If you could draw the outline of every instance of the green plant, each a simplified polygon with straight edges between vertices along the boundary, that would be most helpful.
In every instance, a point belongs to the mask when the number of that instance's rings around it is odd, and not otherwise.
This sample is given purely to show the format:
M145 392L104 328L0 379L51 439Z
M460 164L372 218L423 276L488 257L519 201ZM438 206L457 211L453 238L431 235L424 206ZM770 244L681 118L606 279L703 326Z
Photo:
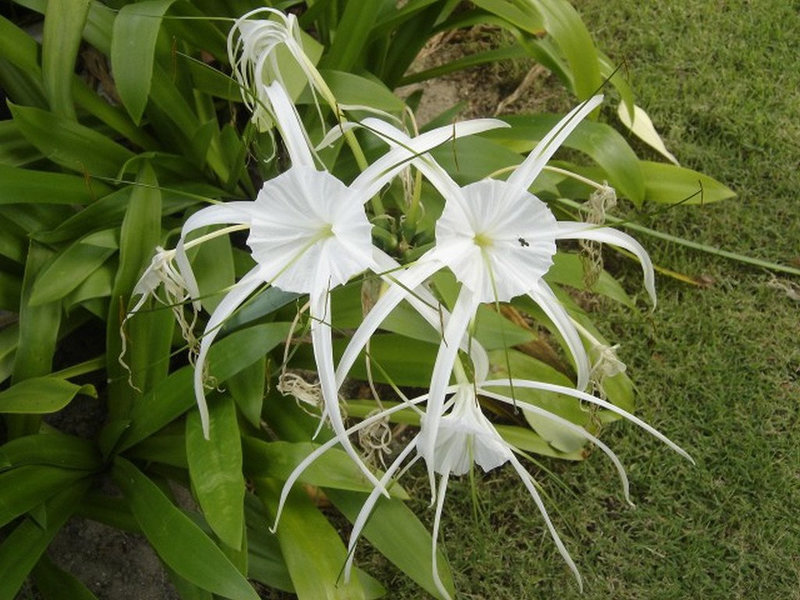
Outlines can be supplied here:
M57 529L74 513L143 533L158 553L183 596L258 597L246 578L305 597L378 597L383 587L362 571L344 585L339 576L348 554L335 528L305 493L289 494L276 538L259 535L266 521L277 512L282 485L311 450L317 420L277 392L283 369L314 369L319 365L307 343L293 343L288 362L279 356L298 314L299 295L269 286L226 321L218 343L207 349L210 378L215 382L205 423L194 410L192 300L212 314L227 290L254 266L242 243L217 234L187 251L197 280L196 295L168 285L165 309L147 300L129 317L136 296L156 289L138 287L157 247L167 245L203 204L254 197L262 183L284 170L283 148L276 140L268 112L250 122L237 81L229 76L227 35L231 20L253 7L246 3L158 1L105 4L96 1L50 2L25 1L18 4L45 16L41 45L10 19L0 18L0 80L8 95L12 119L0 123L0 199L2 308L19 316L1 331L0 379L9 382L0 399L7 442L0 449L0 522L9 532L0 549L0 596L13 596L36 565ZM355 122L367 123L365 107L404 123L408 107L390 92L395 86L442 72L403 77L421 47L435 32L482 23L505 26L518 40L515 46L474 56L447 69L527 54L551 69L580 100L588 99L608 77L630 113L634 110L628 85L594 47L575 11L565 2L481 2L458 12L457 3L425 0L397 6L394 2L275 3L278 8L299 8L299 23L316 34L301 36L305 53L317 59L322 81ZM622 137L606 124L587 121L564 143L593 160L592 167L560 161L532 189L545 200L589 198L596 188L588 182L605 180L637 206L649 200L677 202L694 193L699 174L673 166L639 161ZM570 386L573 370L544 335L521 315L558 334L563 329L531 302L517 299L499 311L475 305L483 331L474 335L492 355L492 364L546 383ZM436 355L437 334L402 306L370 341L369 360L353 370L354 377L391 387L426 387ZM375 243L404 263L419 257L433 241L433 227L444 200L417 175L406 189L397 182L369 202ZM510 127L483 135L451 140L431 153L461 184L510 169L557 123L557 116L534 115L507 119ZM431 564L431 536L402 502L405 492L396 483L363 532L375 547L433 595L453 590L444 560L438 560L442 582ZM324 489L334 506L352 521L373 486L343 452L333 450L300 476L304 484ZM592 345L610 346L561 287L595 290L633 307L633 301L605 271L589 284L576 254L558 253L546 279ZM579 461L585 439L566 436L562 427L497 410L506 422L501 430L521 450ZM318 152L328 171L349 181L383 150L374 136L346 131L344 140ZM59 412L79 394L97 398L106 416L103 428L88 440L60 431L41 416ZM331 291L334 312L313 311L306 327L328 318L337 332L357 328L362 318L362 286L373 281L368 276ZM319 106L303 80L287 81L313 140L336 125L334 107ZM596 383L616 406L632 408L631 382L620 372ZM590 415L561 400L564 417L592 431L594 422L616 418L611 410ZM436 293L446 306L458 292L454 279L445 272L434 279ZM191 489L201 514L175 503L173 485ZM705 202L730 196L728 189L703 177ZM347 403L351 415L366 417L375 404L358 397ZM114 497L93 484L109 476L123 495ZM553 396L534 392L530 403L552 409ZM154 283L174 283L179 279L167 264ZM93 75L92 85L75 73L75 64ZM454 115L447 111L428 128L449 123ZM314 444L335 438L323 428ZM510 349L527 344L529 354Z

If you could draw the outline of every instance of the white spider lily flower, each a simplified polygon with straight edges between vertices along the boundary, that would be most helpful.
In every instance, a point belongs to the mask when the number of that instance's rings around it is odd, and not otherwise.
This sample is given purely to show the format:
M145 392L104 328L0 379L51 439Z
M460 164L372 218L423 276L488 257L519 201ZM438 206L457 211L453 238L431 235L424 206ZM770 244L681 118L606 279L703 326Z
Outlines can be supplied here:
M347 433L352 434L401 410L411 408L420 415L422 429L403 448L381 478L381 486L374 489L367 498L354 522L348 545L348 558L344 571L345 581L349 578L353 563L355 547L378 500L382 488L390 489L391 483L420 458L424 458L439 477L435 506L431 553L434 582L443 597L450 597L438 575L437 554L438 536L449 477L465 475L477 464L485 473L509 463L519 476L534 501L557 548L582 588L582 580L576 566L550 518L533 478L517 457L517 450L502 438L494 426L481 411L477 397L484 396L545 418L575 433L597 447L612 461L619 475L625 500L632 505L627 474L617 455L603 442L580 426L537 406L506 395L505 390L525 388L564 394L613 412L640 427L694 464L692 458L671 440L637 417L609 402L573 388L541 382L519 379L483 379L489 371L476 369L475 383L466 381L446 387L445 394L450 397L444 404L435 441L435 454L429 459L425 449L427 437L431 434L428 415L417 408L420 403L429 401L429 393L404 401L366 419L349 429ZM280 511L291 487L309 465L339 442L336 437L320 446L300 463L290 475L283 489L273 531L280 517Z
M330 290L366 270L381 274L398 266L372 245L370 225L363 205L405 167L411 151L405 148L392 149L361 173L349 186L326 171L317 169L303 133L302 125L284 88L278 81L264 88L291 159L291 169L264 183L255 201L228 202L202 209L185 221L176 250L176 261L192 297L197 298L199 291L185 252L186 238L193 231L207 226L233 223L249 228L248 244L256 264L224 297L209 318L199 347L194 374L194 387L204 432L208 436L208 412L206 407L203 370L210 346L227 319L259 286L273 285L285 291L309 295L312 344L323 397L323 420L326 416L344 448L373 484L379 484L347 438L338 403L338 386L335 378L330 322ZM499 121L483 120L467 123L454 132L447 127L447 136L439 129L414 140L414 151L425 152L455 135L468 135L498 126Z
M398 284L377 302L354 335L340 360L337 370L340 378L349 370L366 341L396 305L437 271L449 267L462 286L451 315L447 322L431 378L427 418L431 432L426 439L425 455L433 488L436 434L447 388L459 348L457 341L462 340L479 305L488 302L506 302L520 295L527 295L540 306L559 331L575 361L577 374L577 387L582 390L589 384L591 370L589 359L573 322L543 278L551 265L557 240L584 239L604 242L619 246L635 254L642 264L645 287L655 305L654 274L652 264L644 248L630 236L614 229L581 222L558 222L546 204L527 191L547 162L574 129L603 99L599 94L576 107L544 137L506 181L484 180L461 187L428 156L414 157L413 161L445 198L445 207L436 225L436 245L406 270L396 275ZM408 136L387 124L369 123L391 145L402 148L409 144Z
M263 130L271 127L274 113L264 87L276 81L287 89L287 77L281 70L279 49L284 48L293 59L309 84L316 103L317 94L321 95L326 103L338 114L336 99L304 48L299 25L295 16L273 8L263 7L251 11L236 20L228 35L227 42L228 55L235 76L242 88L243 101L253 114L253 119ZM268 18L253 18L262 16Z

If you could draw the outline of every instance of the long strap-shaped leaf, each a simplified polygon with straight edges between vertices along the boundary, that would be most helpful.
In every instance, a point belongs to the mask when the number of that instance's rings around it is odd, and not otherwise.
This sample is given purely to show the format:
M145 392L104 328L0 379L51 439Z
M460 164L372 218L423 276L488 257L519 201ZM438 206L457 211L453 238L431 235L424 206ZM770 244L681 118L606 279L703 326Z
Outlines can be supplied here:
M117 456L112 473L115 481L122 491L139 526L162 560L179 575L197 586L232 600L258 600L258 595L243 576L213 541L187 516L169 500L154 482L127 460Z

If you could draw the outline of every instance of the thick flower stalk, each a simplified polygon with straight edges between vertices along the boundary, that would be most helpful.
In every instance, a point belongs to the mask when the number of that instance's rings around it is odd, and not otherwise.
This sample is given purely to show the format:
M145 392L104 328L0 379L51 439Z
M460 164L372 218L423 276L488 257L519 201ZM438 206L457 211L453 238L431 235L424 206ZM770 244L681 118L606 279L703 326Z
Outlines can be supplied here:
M586 389L590 378L590 362L578 332L569 316L543 278L552 264L557 240L582 239L604 242L619 246L635 254L643 266L645 287L655 304L654 274L650 259L641 245L628 235L613 229L580 222L558 222L546 204L527 191L547 162L574 129L603 99L597 95L570 112L544 137L506 181L488 179L461 187L428 156L418 155L413 162L445 197L445 207L436 225L436 245L406 270L396 275L398 283L377 302L350 341L337 368L337 378L342 380L368 339L395 306L437 271L448 268L461 284L461 289L445 328L432 373L422 447L433 488L436 442L447 388L461 344L450 342L462 340L481 303L507 302L520 295L527 295L540 306L561 334L576 364L578 390ZM385 123L370 123L373 129L393 146L414 148L414 140Z

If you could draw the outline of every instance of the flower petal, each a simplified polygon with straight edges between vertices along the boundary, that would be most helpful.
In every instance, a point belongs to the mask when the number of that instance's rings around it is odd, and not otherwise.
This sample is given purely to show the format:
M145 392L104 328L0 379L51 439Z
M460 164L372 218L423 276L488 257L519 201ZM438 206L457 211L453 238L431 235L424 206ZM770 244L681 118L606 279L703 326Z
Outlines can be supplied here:
M562 119L558 123L537 145L523 162L507 179L508 186L507 193L511 196L517 195L527 190L553 155L582 120L603 101L603 95L596 95L576 107Z
M571 396L606 409L630 421L646 431L695 465L694 461L688 453L657 430L634 415L611 403L584 392L567 387L548 383L513 378L509 379L488 380L481 383L481 387L520 387L554 392Z
M547 284L543 280L538 282L529 292L530 297L539 305L558 330L568 347L575 362L577 377L576 387L581 390L585 390L589 383L591 370L589 358L577 330L567 312Z
M208 440L209 434L209 416L205 398L204 379L204 369L206 357L211 345L224 323L231 315L263 281L259 276L259 268L255 267L233 286L220 302L210 317L203 334L194 368L194 389L204 435Z
M655 287L655 279L653 265L647 252L641 244L628 234L609 227L601 227L588 223L567 221L557 223L556 239L584 239L607 243L623 248L634 254L639 259L643 272L645 287L655 308L657 301Z
M275 82L263 88L271 106L273 115L276 120L277 125L290 156L292 166L316 167L310 148L312 147L295 107L281 83Z

